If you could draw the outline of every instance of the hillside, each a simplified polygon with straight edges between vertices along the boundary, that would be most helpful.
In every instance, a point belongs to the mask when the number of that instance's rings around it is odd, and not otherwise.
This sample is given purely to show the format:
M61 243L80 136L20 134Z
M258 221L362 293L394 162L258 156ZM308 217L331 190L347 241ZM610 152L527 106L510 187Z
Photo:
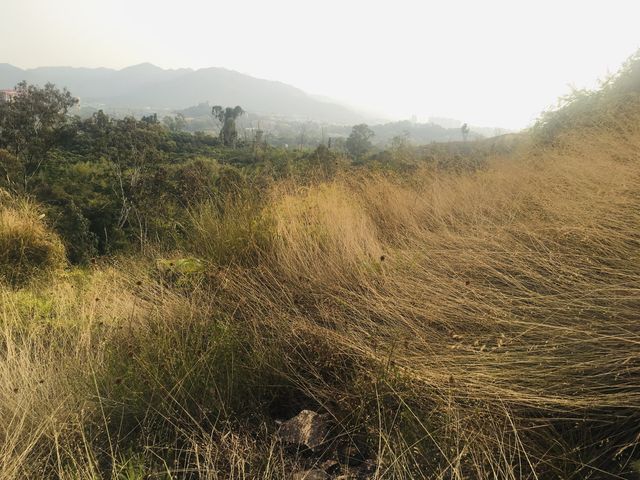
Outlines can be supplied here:
M304 153L252 145L245 150L221 146L214 137L169 132L158 124L101 115L81 123L74 138L62 118L57 149L25 174L21 160L33 157L10 135L0 153L0 386L0 479L225 479L350 480L463 479L536 480L635 479L640 471L640 54L597 91L579 92L527 132L490 139L420 147L417 159L401 146L352 160L324 146Z
M45 67L23 70L7 64L0 64L0 88L12 88L21 80L40 85L50 81L61 88L66 87L86 105L117 107L124 107L132 109L180 109L208 101L212 104L233 105L242 105L245 110L258 114L283 116L344 124L352 124L364 121L365 117L361 114L338 104L319 100L294 87L278 82L260 79L222 68L165 70L150 64L141 64L120 70L60 67Z

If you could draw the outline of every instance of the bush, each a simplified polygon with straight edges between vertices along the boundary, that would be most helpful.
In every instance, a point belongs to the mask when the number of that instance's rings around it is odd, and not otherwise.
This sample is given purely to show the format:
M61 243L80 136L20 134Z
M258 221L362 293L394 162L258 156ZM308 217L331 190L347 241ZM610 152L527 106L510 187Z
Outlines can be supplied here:
M34 278L63 266L65 259L65 251L63 245L58 236L48 229L43 221L43 216L34 204L27 201L14 201L7 194L0 204L0 281L16 286L22 285Z

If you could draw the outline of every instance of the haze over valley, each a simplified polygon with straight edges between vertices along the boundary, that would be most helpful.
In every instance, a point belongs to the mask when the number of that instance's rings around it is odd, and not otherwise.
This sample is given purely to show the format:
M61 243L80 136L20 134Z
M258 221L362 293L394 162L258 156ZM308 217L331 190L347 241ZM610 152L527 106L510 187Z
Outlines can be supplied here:
M276 142L297 144L301 140L306 144L317 144L323 135L346 138L352 125L365 122L372 125L377 134L376 142L386 143L394 136L408 132L416 144L462 139L459 129L463 121L443 118L420 122L413 118L394 122L389 119L310 95L297 88L279 82L260 79L222 68L164 70L148 63L117 70L104 68L42 67L24 70L8 64L0 64L0 89L10 89L22 81L42 86L49 82L71 91L80 101L73 112L86 117L99 110L120 117L132 114L138 118L155 113L161 118L181 113L187 120L184 128L189 131L213 131L217 128L210 111L213 104L242 105L248 115L238 121L242 129L263 128ZM475 137L493 136L508 133L507 129L494 126L471 126Z

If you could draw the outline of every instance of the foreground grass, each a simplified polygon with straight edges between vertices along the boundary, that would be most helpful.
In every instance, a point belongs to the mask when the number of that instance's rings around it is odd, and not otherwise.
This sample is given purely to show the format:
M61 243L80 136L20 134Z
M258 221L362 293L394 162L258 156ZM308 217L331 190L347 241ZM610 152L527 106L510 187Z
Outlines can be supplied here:
M640 205L640 131L627 126L624 131L592 127L573 132L548 151L523 147L506 159L495 159L486 170L458 175L425 173L408 181L365 174L302 187L281 182L258 207L230 200L223 211L206 204L193 213L187 246L175 258L197 256L198 260L148 259L114 259L86 270L61 273L56 282L36 281L27 289L4 288L0 294L0 478L129 478L286 478L320 459L282 445L275 439L276 422L307 408L328 413L335 419L336 452L350 452L342 464L373 460L375 478L630 478L638 456L640 428Z

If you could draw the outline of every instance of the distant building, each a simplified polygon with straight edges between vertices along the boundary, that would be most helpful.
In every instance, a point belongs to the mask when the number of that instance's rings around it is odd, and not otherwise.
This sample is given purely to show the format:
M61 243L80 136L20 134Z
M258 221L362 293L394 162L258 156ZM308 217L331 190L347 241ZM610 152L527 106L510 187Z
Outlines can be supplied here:
M10 101L18 95L18 92L15 90L3 89L5 90L0 90L0 103L4 103Z

